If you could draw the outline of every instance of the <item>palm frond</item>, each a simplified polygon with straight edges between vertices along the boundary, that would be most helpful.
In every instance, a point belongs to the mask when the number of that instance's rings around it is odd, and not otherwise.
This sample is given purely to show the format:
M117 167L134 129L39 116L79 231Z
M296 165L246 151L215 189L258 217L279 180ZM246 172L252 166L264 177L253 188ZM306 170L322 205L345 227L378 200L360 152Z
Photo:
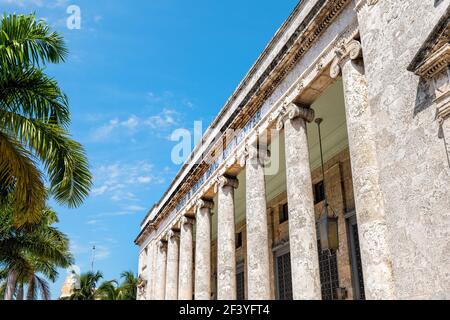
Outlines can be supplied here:
M68 126L70 122L70 117L67 97L59 87L57 81L48 77L42 70L32 67L25 69L15 66L11 66L6 69L0 69L0 92L3 92L0 96L0 109L43 121L56 123L64 127Z
M56 32L51 32L48 23L43 20L37 21L33 14L28 15L16 14L5 15L2 18L0 24L0 60L2 65L11 64L31 64L44 65L48 62L57 63L64 61L68 53L65 43L61 35Z
M88 195L92 184L92 176L89 170L89 166L85 152L82 145L70 138L68 133L58 125L47 123L32 119L29 119L13 113L0 110L0 125L15 133L20 141L34 151L44 164L48 172L51 185L51 191L57 201L62 204L68 204L69 207L76 207L80 205Z
M10 136L0 131L0 164L0 180L6 187L10 187L14 189L14 202L13 200L15 222L19 225L23 225L27 223L36 223L42 216L42 212L45 202L45 189L41 173L37 168L35 163L32 159L32 155L26 150L14 139Z

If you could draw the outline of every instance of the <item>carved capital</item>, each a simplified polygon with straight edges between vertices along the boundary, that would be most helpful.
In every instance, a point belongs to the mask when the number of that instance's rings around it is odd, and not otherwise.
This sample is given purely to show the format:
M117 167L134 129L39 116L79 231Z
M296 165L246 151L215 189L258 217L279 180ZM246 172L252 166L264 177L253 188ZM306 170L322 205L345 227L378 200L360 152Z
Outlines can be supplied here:
M236 178L225 175L223 175L218 178L218 185L222 188L227 187L238 188L239 184L238 180Z
M313 121L315 117L315 113L314 110L306 106L304 106L298 105L294 103L290 103L282 114L281 113L277 122L277 126L276 126L279 131L284 128L284 125L287 120L293 120L299 118L300 118L309 123Z
M167 249L167 241L163 240L161 240L160 242L159 240L158 247L160 251L166 251Z
M244 167L248 164L254 164L258 163L264 165L269 161L270 156L270 152L267 148L267 146L259 144L260 143L255 143L244 146L246 147L240 158L240 167Z
M330 75L332 78L336 78L341 75L342 67L346 62L360 58L362 55L362 50L361 43L357 40L353 40L348 43L339 47L335 51L335 57L331 65L330 71Z
M214 207L214 203L212 201L203 199L199 199L196 204L197 209L205 209L203 208L212 209Z
M181 225L184 226L186 225L191 226L194 224L195 220L192 218L186 216L183 216L182 220L181 218Z
M180 232L178 231L170 230L168 233L168 239L171 240L179 240L180 236Z

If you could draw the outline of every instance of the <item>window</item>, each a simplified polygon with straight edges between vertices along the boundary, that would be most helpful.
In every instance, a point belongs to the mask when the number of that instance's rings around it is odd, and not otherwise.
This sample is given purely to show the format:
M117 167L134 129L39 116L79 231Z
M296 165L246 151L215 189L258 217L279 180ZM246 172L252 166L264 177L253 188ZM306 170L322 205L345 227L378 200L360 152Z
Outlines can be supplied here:
M237 267L236 278L236 290L237 290L236 294L237 300L245 300L245 284L244 269L243 265L241 265Z
M314 195L314 204L317 204L325 200L325 192L323 180L313 185Z
M240 232L236 234L236 249L241 248L242 246L242 232Z
M290 251L288 253L281 255L276 258L277 282L277 291L279 300L293 300L292 287L291 270Z
M284 222L288 221L289 217L288 210L288 203L286 203L281 206L279 214L279 222L280 224Z

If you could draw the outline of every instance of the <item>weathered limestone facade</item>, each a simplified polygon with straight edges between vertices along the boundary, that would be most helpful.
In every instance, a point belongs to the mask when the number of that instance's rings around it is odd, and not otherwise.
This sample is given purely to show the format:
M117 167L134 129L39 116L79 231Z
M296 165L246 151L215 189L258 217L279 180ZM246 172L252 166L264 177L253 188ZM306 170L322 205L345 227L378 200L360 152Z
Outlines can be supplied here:
M211 125L159 203L152 208L142 223L136 243L141 249L139 260L139 299L207 300L214 299L450 299L450 103L449 36L450 0L399 1L373 0L302 0L282 26ZM316 118L323 118L320 145ZM324 169L322 173L320 151L321 143L323 147ZM325 243L333 243L336 247L324 248ZM323 229L336 223L337 228Z

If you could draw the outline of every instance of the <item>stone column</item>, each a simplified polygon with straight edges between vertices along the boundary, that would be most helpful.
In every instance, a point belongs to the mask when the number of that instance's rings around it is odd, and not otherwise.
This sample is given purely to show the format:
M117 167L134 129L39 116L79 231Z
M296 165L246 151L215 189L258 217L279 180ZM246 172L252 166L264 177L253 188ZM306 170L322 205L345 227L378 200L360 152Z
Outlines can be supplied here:
M152 242L148 245L147 250L148 254L147 261L147 278L146 295L145 299L148 300L153 300L153 283L155 278L154 275L153 267L154 261L156 258L154 247L154 242Z
M217 294L218 300L236 300L236 268L235 245L235 222L234 189L238 187L238 180L234 178L226 176L220 176L217 187L218 197L218 224L217 247L217 254L218 258L217 265L217 269L218 277L217 282L218 290Z
M241 166L246 166L246 219L247 241L248 300L267 300L271 299L269 252L268 229L266 196L264 164L267 154L267 148L264 150L259 150L257 144L252 144L247 147L245 158L241 160Z
M158 255L156 280L154 284L155 293L154 300L165 300L166 277L167 255L167 241L160 241L157 246L157 255Z
M204 200L199 200L197 204L196 225L196 239L195 262L195 300L211 300L211 210L213 207L213 202Z
M392 265L388 243L387 225L385 215L384 205L379 183L378 165L375 142L370 122L371 113L368 101L368 91L361 54L361 46L355 39L336 52L336 57L331 70L331 77L337 77L342 70L347 124L356 210L360 241L361 257L363 268L366 299L395 299Z
M187 217L183 217L181 223L180 250L179 274L178 293L178 300L192 300L193 294L193 226L194 220Z
M280 131L284 126L285 132L286 170L289 216L289 230L293 296L294 300L314 300L321 299L321 293L316 228L309 154L306 123L314 120L314 111L308 107L298 106L292 102L279 120L277 127Z
M180 239L179 232L170 230L168 236L167 262L166 287L165 300L176 300L178 297L178 278L179 256L179 241Z

